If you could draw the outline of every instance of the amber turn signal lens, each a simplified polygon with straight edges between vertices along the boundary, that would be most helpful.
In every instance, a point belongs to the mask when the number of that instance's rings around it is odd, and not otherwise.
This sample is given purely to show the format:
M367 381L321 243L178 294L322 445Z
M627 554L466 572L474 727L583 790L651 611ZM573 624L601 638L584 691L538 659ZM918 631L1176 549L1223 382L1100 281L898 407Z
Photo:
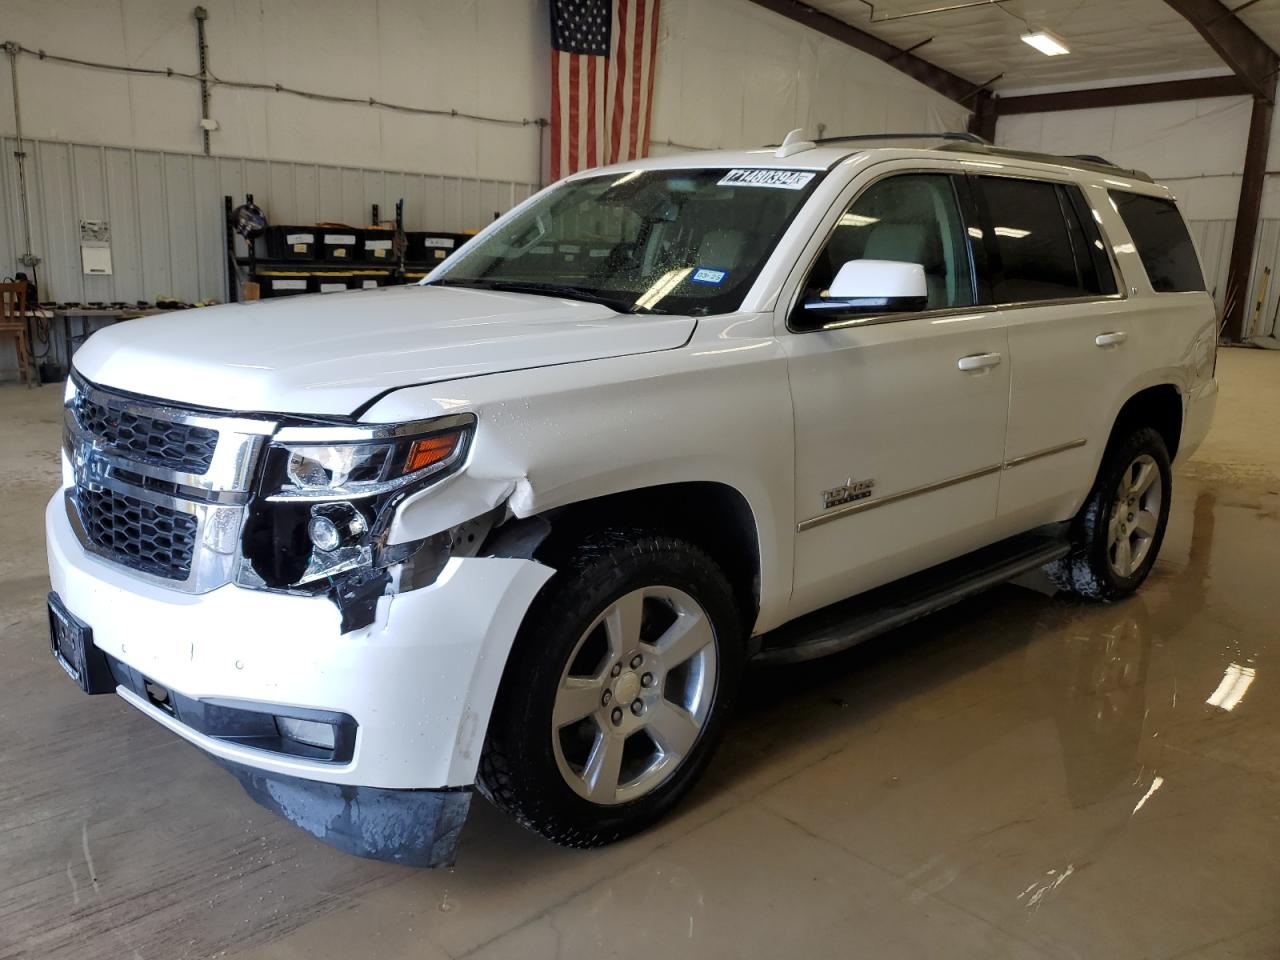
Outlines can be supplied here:
M461 432L454 432L420 439L414 442L407 456L404 469L404 473L412 473L448 459L455 451L461 438Z

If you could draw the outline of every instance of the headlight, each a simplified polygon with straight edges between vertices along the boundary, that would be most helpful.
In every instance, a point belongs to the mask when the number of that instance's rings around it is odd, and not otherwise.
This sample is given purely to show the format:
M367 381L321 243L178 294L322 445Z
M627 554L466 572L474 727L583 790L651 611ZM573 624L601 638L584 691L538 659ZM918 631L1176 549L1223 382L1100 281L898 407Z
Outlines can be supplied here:
M443 475L463 459L475 419L467 418L464 422L442 427L433 421L362 431L358 428L319 429L291 428L280 431L268 452L262 492L271 500L310 500L354 499L378 496ZM309 432L326 437L334 434L352 437L322 443L310 442ZM390 437L367 439L371 434L376 437L379 429Z
M258 489L242 538L243 554L252 570L242 571L241 584L295 589L353 571L373 571L404 559L407 554L402 544L388 549L385 536L396 507L404 497L451 474L464 464L476 421L473 415L457 415L408 424L324 427L288 427L278 431L267 450Z

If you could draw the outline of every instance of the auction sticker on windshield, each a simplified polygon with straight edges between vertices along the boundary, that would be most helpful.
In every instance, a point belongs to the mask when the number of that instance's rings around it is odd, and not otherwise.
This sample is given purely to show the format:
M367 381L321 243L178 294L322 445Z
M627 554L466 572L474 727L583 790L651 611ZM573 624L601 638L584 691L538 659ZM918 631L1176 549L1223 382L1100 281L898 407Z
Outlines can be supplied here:
M801 189L811 181L815 174L810 171L773 169L732 169L717 184L723 186L739 186L797 190Z

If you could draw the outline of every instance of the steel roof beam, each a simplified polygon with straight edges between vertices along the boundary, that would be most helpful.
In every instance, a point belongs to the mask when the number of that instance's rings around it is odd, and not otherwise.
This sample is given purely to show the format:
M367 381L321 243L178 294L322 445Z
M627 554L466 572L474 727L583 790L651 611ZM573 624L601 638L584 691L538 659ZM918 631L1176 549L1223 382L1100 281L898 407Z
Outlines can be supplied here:
M1251 92L1237 76L1231 75L1185 79L997 98L996 105L1000 116L1112 107L1230 96L1248 96Z
M1280 68L1280 59L1277 54L1219 0L1166 0L1169 6L1182 15L1203 37L1246 86L1249 93L1270 102L1274 92L1273 78Z

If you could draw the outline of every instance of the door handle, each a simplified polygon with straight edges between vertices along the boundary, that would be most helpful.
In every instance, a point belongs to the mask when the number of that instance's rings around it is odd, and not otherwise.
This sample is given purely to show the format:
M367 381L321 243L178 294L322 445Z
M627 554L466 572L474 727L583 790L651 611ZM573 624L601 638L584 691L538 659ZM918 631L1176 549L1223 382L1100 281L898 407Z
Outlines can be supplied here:
M966 356L959 358L957 366L960 371L969 372L981 371L998 365L1002 360L1002 355L998 353L986 353Z
M1127 333L1119 331L1100 334L1095 337L1095 344L1099 347L1105 347L1122 344L1127 340Z

